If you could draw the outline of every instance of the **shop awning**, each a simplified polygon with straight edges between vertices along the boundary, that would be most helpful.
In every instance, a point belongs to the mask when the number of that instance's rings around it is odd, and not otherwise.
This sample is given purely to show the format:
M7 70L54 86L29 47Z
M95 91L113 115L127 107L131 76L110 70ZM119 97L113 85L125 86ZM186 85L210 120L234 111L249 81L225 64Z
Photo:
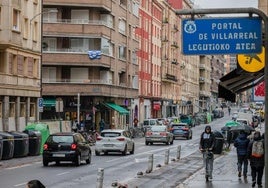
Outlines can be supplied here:
M114 103L104 103L105 105L106 106L118 112L123 115L124 114L129 114L129 111L122 107Z
M220 79L219 87L218 88L219 98L223 98L229 101L233 102L237 101L235 99L236 94L238 94L251 88L255 86L264 80L264 71L262 70L258 72L253 73L247 72L238 67L238 68L225 75L221 78Z
M56 99L54 98L44 98L43 101L43 106L46 107L52 107L56 106Z

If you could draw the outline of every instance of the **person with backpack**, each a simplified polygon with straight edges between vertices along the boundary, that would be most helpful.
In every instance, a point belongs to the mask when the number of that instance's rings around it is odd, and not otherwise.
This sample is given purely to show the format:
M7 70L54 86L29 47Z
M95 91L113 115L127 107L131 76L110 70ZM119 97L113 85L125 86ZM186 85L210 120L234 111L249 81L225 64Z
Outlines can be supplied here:
M205 127L205 131L202 133L201 134L200 142L199 146L199 150L203 153L203 162L206 172L205 176L206 180L206 181L211 180L212 180L213 165L214 159L213 149L215 145L215 136L211 130L211 125L210 127L209 125Z
M262 188L262 180L265 162L264 161L264 151L265 153L264 146L264 140L259 131L255 131L254 135L253 140L249 143L247 153L248 153L248 157L250 161L251 170L252 180L252 187L256 187L255 186L257 182L258 188Z
M237 153L237 159L238 175L239 179L241 177L242 169L243 167L243 174L244 178L247 178L248 164L247 153L247 149L250 141L247 137L247 135L245 131L241 131L239 135L234 141L234 146L236 147Z

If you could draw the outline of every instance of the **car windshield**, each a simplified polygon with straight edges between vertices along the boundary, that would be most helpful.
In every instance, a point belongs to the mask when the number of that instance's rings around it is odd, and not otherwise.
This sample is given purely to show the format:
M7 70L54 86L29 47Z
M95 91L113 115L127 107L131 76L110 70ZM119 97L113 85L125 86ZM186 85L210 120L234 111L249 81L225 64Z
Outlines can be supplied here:
M121 133L115 132L102 132L101 135L103 137L117 137L121 136Z
M166 131L166 127L164 126L152 126L151 129L151 131L156 132L165 132Z
M54 136L50 136L48 139L48 142L63 143L73 143L73 136L68 135L64 136L60 135L61 136L56 135L52 135Z

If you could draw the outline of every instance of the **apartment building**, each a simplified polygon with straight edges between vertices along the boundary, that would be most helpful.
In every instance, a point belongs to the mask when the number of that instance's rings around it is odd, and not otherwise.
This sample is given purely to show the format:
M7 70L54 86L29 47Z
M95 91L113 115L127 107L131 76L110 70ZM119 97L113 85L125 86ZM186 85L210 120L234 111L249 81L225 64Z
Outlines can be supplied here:
M138 97L138 63L136 53L139 46L139 42L136 37L136 32L139 22L139 2L135 0L93 0L89 1L79 0L43 0L43 49L42 72L42 95L44 99L44 111L42 114L42 119L55 119L59 118L67 120L81 122L87 129L98 128L98 124L102 118L107 123L106 128L122 128L130 123L131 119L138 109L134 99Z
M181 98L181 87L182 83L181 76L181 69L184 65L181 54L181 50L180 45L181 47L180 37L181 33L180 28L181 24L180 19L175 13L175 8L179 6L183 2L181 1L174 2L168 1L161 1L163 8L164 6L163 12L162 35L162 69L161 73L162 77L162 102L163 106L162 111L163 116L166 117L178 116L179 112L178 105Z
M180 107L179 108L180 113L187 114L194 114L194 113L199 111L199 88L200 90L199 83L200 75L199 68L200 60L199 56L195 55L182 55L182 59L183 65L181 73L182 82L181 95ZM182 2L182 9L189 9L193 7L193 4L191 0L185 0L183 1Z
M211 87L211 70L212 72L211 65L211 57L213 56L206 55L202 55L200 56L199 75L200 73L199 82L199 102L198 106L200 111L202 111L205 109L210 110L211 98L210 85Z
M152 118L158 118L162 117L161 108L162 110L161 103L161 67L161 41L162 19L162 10L163 8L160 4L158 0L141 0L140 3L139 17L140 27L137 32L140 42L139 51L137 55L139 64L139 98L137 99L139 104L139 109L138 118L141 122L145 119Z
M1 17L0 22L0 58L1 62L0 67L0 131L22 131L28 123L34 122L38 121L39 117L37 101L40 96L41 86L41 79L40 75L41 65L41 29L41 22L40 18L41 12L41 0L34 0L30 1L26 0L18 0L6 1L0 0L0 13Z
M224 74L224 66L226 62L225 56L223 55L213 55L211 59L211 70L212 68L211 75L211 102L213 109L217 106L218 103L220 103L222 102L218 100L218 85L220 81L220 79Z

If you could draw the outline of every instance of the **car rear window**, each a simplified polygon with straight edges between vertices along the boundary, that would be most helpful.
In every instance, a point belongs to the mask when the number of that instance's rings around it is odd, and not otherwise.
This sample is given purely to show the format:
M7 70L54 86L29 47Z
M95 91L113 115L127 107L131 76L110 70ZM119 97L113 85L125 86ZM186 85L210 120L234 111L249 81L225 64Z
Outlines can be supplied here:
M102 135L100 136L105 137L117 137L121 136L121 133L111 132L105 132L100 134Z
M172 128L175 129L180 129L186 126L184 125L173 125Z
M54 136L50 136L47 141L49 142L62 143L73 143L73 136L65 135L67 136L61 136L63 135L59 136L55 135Z
M151 129L151 131L160 132L165 132L166 131L166 127L160 126L152 126Z

